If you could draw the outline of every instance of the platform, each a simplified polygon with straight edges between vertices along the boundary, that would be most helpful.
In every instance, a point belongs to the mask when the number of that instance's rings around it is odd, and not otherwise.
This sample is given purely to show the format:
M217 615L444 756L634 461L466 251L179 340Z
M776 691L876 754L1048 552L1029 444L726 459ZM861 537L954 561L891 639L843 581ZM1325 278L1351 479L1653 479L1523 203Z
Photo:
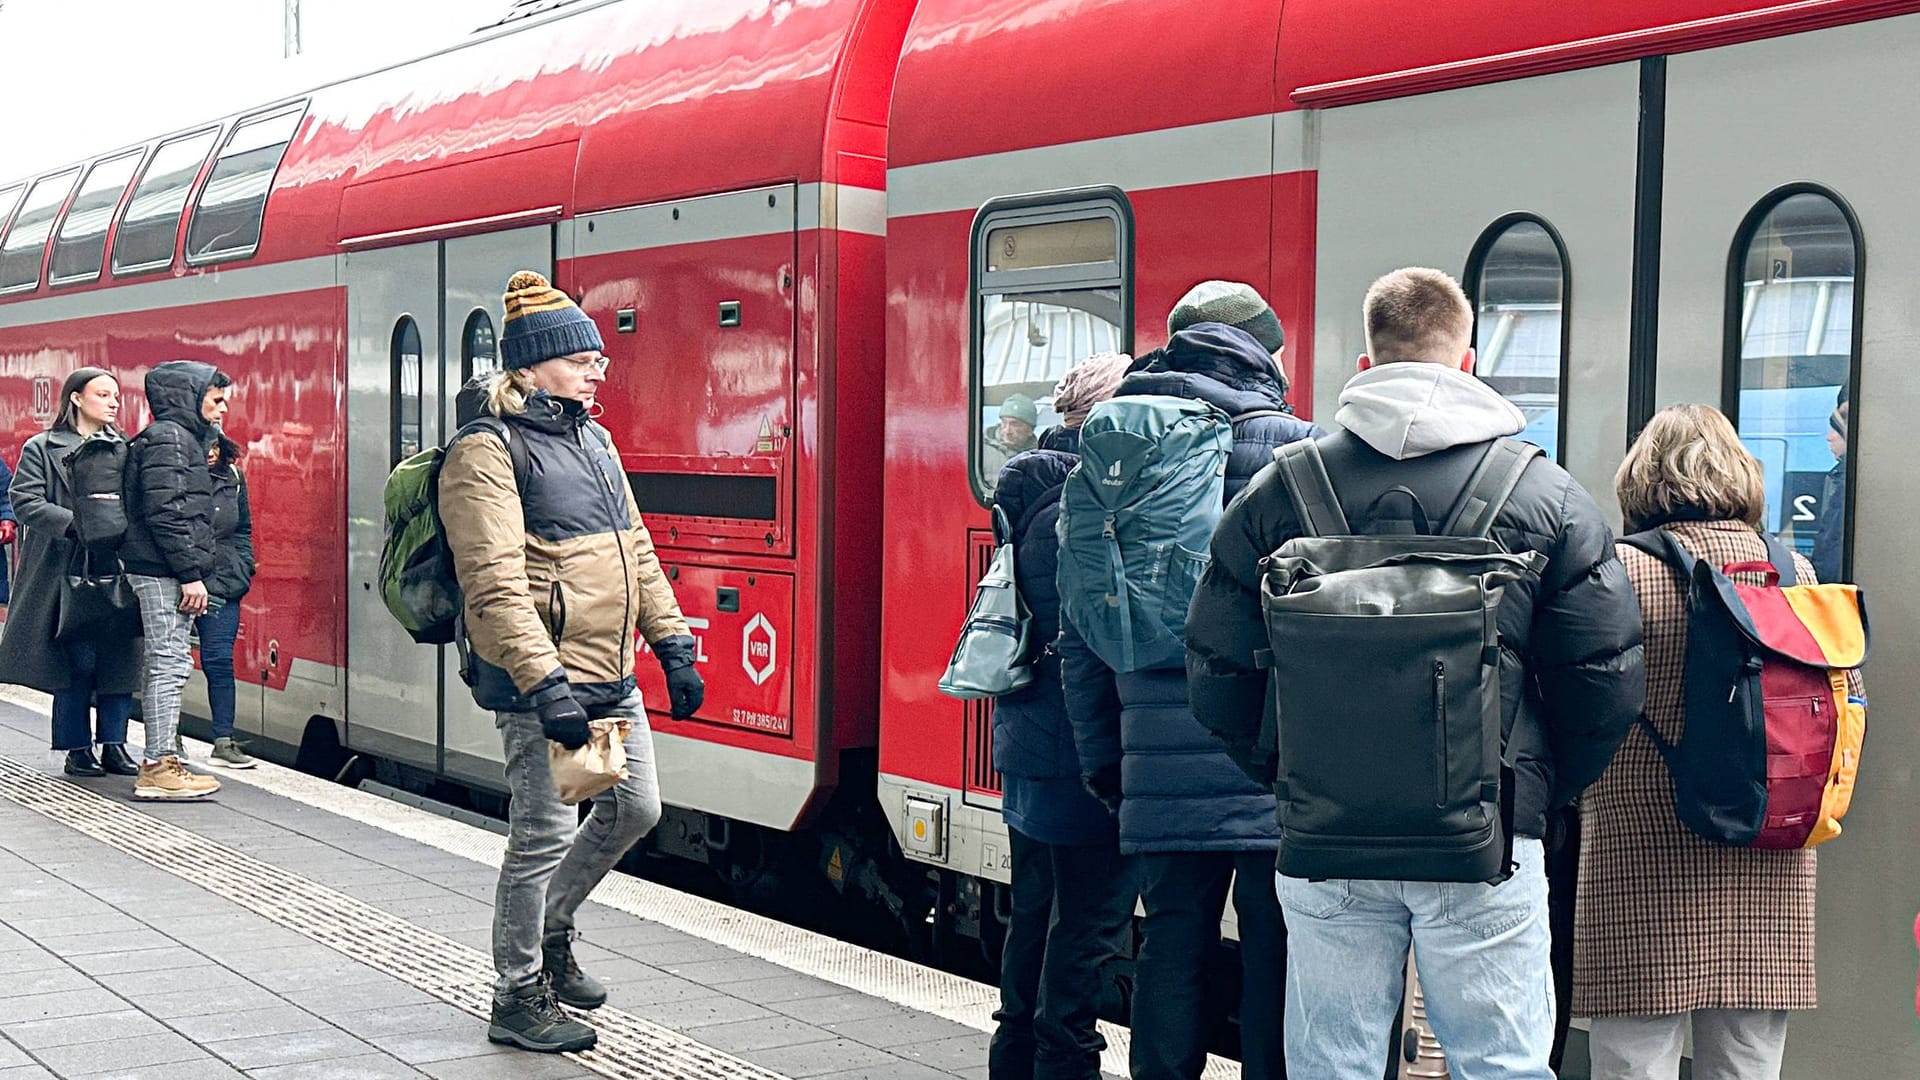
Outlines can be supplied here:
M504 838L491 831L265 763L250 772L214 771L225 786L212 800L193 803L134 802L128 779L71 780L46 748L46 697L0 689L0 1080L64 1077L170 1080L432 1077L441 1080L616 1078L623 1080L941 1080L984 1080L994 989L616 872L579 913L578 961L611 988L610 1004L590 1014L601 1041L590 1053L552 1057L492 1046L485 1040L493 886ZM1124 1062L1124 1031L1111 1028L1110 1070ZM1208 1076L1237 1076L1238 1069L1216 1060Z

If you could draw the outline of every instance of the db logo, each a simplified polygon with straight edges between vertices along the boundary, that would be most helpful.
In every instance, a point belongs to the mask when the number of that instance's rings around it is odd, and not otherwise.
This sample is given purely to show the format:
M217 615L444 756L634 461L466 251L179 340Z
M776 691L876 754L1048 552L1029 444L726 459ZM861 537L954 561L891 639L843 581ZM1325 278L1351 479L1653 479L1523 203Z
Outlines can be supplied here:
M32 406L34 418L41 421L51 421L55 411L53 382L50 377L40 376L32 380Z
M764 684L775 673L777 636L775 630L764 614L756 613L743 629L741 657L743 670L756 686Z

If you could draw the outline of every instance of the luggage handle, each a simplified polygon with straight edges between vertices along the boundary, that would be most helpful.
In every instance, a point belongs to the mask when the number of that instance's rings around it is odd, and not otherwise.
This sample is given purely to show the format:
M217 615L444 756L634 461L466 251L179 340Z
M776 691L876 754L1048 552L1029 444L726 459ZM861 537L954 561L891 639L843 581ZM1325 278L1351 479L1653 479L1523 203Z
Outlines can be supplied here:
M1781 573L1771 562L1754 560L1729 563L1722 566L1722 574L1729 576L1739 573L1749 573L1763 575L1764 587L1775 587L1781 582Z

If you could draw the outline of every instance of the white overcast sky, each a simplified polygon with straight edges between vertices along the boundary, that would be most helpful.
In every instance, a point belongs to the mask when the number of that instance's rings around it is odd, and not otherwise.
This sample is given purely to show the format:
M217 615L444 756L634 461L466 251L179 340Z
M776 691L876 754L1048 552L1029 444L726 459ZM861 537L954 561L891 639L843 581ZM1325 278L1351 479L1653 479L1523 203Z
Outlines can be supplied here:
M0 0L0 121L0 182L133 142L338 77L450 43L507 12L510 0L300 0L302 57L283 60L284 0Z

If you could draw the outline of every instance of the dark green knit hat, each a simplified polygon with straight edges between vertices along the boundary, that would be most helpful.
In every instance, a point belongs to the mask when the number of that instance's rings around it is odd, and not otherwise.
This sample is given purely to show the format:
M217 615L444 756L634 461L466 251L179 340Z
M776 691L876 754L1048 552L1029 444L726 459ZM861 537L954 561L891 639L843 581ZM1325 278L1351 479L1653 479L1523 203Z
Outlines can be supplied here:
M1209 280L1200 283L1188 291L1174 307L1168 319L1169 335L1196 324L1210 322L1230 325L1249 333L1271 354L1284 346L1284 331L1270 305L1252 286L1244 283L1219 280Z

